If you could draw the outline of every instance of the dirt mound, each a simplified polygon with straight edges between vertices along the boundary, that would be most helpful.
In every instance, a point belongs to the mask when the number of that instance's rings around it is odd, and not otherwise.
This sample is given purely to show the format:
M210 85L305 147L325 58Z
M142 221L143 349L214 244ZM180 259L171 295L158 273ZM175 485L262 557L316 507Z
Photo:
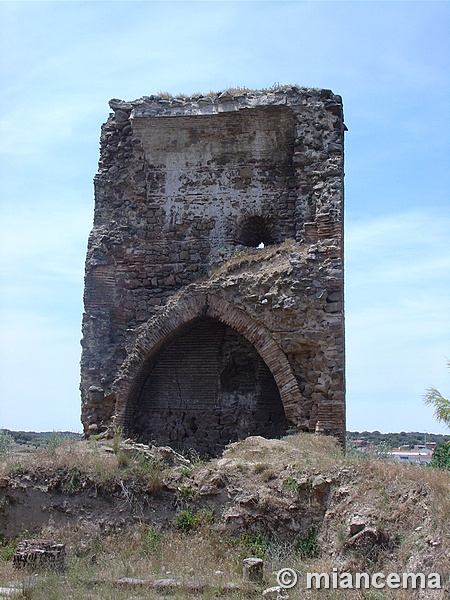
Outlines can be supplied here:
M347 571L436 572L441 574L443 582L448 582L450 558L450 474L428 468L363 457L345 457L333 438L308 434L297 434L278 440L270 440L255 436L230 445L219 459L203 462L197 457L175 457L170 451L149 453L149 447L129 443L69 442L58 448L4 460L0 482L0 533L8 539L19 536L26 530L38 534L45 528L77 527L89 530L91 535L126 535L137 526L155 527L160 531L169 531L175 527L189 531L201 524L217 537L259 536L285 549L297 549L299 560L314 559Z

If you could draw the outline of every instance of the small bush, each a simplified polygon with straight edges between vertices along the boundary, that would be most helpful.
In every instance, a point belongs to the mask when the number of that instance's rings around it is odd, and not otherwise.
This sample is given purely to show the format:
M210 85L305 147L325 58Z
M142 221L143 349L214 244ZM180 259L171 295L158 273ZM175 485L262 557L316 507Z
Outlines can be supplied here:
M189 505L195 498L197 494L196 490L188 486L181 486L177 489L174 501L176 506L183 507L187 508Z
M145 456L140 455L135 458L132 469L137 476L142 478L150 488L159 487L161 483L161 479L162 469L161 465L154 460L146 458Z
M148 527L146 534L144 538L144 553L148 555L153 554L158 550L159 550L162 538L163 537L161 531L152 525Z
M0 430L0 457L8 456L11 451L12 446L14 439L9 433L4 430Z
M27 468L19 464L13 464L9 469L9 474L12 476L18 476L27 474L28 472Z
M62 492L68 495L73 495L79 492L84 486L85 478L78 468L71 468L65 474L62 481Z
M298 482L295 477L291 476L289 476L284 482L284 487L289 491L295 493L299 493L300 489Z
M207 510L193 511L189 509L185 509L176 514L175 520L175 524L177 528L185 533L188 533L199 527L200 525L213 523L214 517L214 512L211 510Z
M320 547L318 541L316 532L310 532L307 536L303 538L298 541L295 548L297 552L300 556L302 560L312 559L317 558L320 554Z
M123 471L122 478L133 482L138 481L144 486L147 492L156 493L160 491L163 487L162 466L154 460L147 457L139 453L130 453L119 450L117 457L119 469Z
M268 533L264 532L248 532L241 535L240 542L246 554L250 556L262 559L269 555L273 544L272 540Z
M0 561L8 561L12 560L12 558L15 552L16 545L14 542L10 541L8 543L5 539L5 541L0 542Z
M268 464L266 463L257 463L254 468L254 473L256 474L260 474L262 473L268 469Z
M44 448L51 451L55 451L67 441L67 438L61 432L53 431L48 437L45 441L45 444Z
M429 466L445 470L450 470L450 443L447 443L437 447L434 451L432 459Z
M175 522L176 527L180 530L187 533L194 529L199 523L199 514L187 509L182 510L176 515Z
M121 442L123 441L123 433L122 428L116 425L114 425L113 432L113 443L112 447L113 449L113 453L117 455L119 451Z
M299 482L297 478L293 476L289 476L283 483L283 487L290 492L298 495L310 493L312 489L312 482L309 480L303 480Z

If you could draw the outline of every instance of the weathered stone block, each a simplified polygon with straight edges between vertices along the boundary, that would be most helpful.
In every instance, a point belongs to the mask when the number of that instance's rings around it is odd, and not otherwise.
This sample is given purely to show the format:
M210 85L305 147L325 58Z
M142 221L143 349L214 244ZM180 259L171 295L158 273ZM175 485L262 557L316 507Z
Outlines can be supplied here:
M259 558L252 558L254 557L244 559L243 564L243 581L249 583L261 583L263 579L263 560Z
M24 540L19 543L13 556L13 566L18 569L27 568L35 570L42 568L47 568L57 570L63 570L65 566L65 545L45 540Z

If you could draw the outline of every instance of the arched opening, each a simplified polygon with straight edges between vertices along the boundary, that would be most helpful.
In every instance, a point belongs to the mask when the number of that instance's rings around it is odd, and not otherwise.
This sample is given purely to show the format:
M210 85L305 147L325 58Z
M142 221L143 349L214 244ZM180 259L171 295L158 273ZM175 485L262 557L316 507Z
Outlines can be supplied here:
M247 219L242 225L236 237L236 242L247 247L260 248L276 243L274 227L270 219L256 215Z
M176 449L195 448L198 452L218 455L228 443L252 435L262 435L266 437L279 437L286 432L287 422L278 387L269 369L253 345L243 336L221 321L208 317L200 317L185 325L167 344L163 345L147 365L140 390L136 391L133 414L130 425L131 433L142 441L171 446Z

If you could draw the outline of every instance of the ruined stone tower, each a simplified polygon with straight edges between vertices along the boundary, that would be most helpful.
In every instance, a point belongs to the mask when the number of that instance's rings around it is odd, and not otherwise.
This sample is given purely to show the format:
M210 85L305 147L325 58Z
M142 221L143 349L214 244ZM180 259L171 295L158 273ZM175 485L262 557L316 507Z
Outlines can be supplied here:
M345 437L343 270L343 150L344 125L341 98L326 90L285 87L272 90L174 98L152 96L131 102L111 100L112 112L102 129L99 171L95 178L95 221L89 239L86 263L81 371L82 419L86 436L119 426L128 435L144 441L218 454L228 442L250 435L278 436L293 428Z

